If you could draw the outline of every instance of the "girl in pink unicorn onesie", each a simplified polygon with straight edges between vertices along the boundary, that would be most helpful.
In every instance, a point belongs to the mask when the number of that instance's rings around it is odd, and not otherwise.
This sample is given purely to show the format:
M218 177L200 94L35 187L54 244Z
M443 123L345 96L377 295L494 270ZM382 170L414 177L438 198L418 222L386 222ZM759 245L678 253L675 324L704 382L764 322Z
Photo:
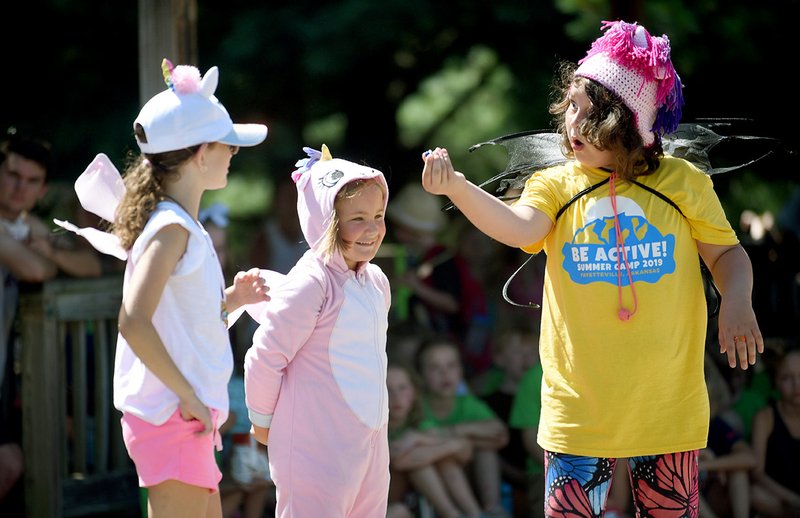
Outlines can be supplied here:
M277 489L276 517L385 517L389 484L388 413L386 339L391 294L388 279L379 267L371 263L386 234L384 217L389 189L381 171L332 157L325 145L321 152L304 147L310 158L299 161L293 176L298 192L297 208L302 230L310 248L280 283L270 284L270 301L254 316L260 324L245 359L246 400L256 440L268 445L271 472Z

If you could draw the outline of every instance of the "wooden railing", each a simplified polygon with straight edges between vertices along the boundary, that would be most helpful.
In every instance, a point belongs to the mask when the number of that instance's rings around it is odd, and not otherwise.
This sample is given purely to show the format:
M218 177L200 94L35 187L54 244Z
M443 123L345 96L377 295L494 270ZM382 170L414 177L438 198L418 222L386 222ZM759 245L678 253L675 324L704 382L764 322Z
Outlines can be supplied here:
M24 482L27 518L48 518L73 517L135 509L139 498L135 471L122 442L118 412L112 403L112 378L117 329L117 318L121 300L122 279L119 275L94 279L57 279L22 293L20 298L22 391L22 443L25 466Z

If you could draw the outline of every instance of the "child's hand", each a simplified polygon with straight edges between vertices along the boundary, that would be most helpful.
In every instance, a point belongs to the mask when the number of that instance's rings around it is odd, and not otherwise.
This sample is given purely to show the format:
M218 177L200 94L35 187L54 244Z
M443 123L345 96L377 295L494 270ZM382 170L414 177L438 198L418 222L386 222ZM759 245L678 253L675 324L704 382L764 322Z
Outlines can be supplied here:
M226 295L226 302L228 307L228 311L231 312L243 305L252 304L271 300L267 293L269 289L264 278L260 276L260 270L257 268L253 268L245 272L243 271L238 272L234 278L233 284L229 289Z
M471 441L465 438L453 437L447 440L452 444L454 451L454 456L457 462L465 466L471 459L473 455L473 447Z
M461 187L466 183L466 179L463 174L455 171L445 148L437 148L432 151L427 151L423 154L424 166L422 174L422 185L425 190L433 194L450 195Z
M252 425L251 429L251 433L259 444L268 445L268 438L270 429L254 425Z
M203 424L203 429L195 433L198 435L205 435L213 432L213 425L210 411L199 399L194 393L190 399L180 401L179 406L181 417L184 421L189 421L196 420Z
M729 366L734 369L737 365L737 355L739 366L745 371L749 365L754 365L756 361L756 352L763 353L764 349L764 342L751 305L747 302L724 297L721 302L718 325L719 333L720 352L727 355Z

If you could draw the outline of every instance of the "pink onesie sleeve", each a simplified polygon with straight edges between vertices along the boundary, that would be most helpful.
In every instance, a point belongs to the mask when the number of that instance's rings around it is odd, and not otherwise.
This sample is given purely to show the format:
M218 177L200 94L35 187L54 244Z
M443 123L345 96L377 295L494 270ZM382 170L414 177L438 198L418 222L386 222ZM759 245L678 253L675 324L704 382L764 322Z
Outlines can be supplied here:
M275 291L270 291L270 300L253 337L253 344L246 354L244 365L246 401L252 422L258 426L269 427L280 391L282 377L288 364L307 341L317 325L317 320L325 298L325 282L309 268L303 268L300 263L287 277L285 282Z

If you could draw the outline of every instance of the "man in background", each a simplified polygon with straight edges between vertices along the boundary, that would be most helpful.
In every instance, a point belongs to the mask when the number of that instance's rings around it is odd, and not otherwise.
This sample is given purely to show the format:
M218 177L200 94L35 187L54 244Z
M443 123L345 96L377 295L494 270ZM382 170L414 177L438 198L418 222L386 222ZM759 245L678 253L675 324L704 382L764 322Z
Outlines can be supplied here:
M101 275L100 261L96 253L63 234L56 235L42 220L31 212L48 191L48 177L54 166L54 156L47 142L10 133L7 140L0 144L0 511L11 504L16 511L21 504L20 491L15 491L15 498L10 497L23 471L23 458L21 446L21 407L18 376L14 367L18 352L13 330L18 311L18 283L42 283L55 277L59 272L78 277L92 277ZM7 496L16 502L5 502Z

